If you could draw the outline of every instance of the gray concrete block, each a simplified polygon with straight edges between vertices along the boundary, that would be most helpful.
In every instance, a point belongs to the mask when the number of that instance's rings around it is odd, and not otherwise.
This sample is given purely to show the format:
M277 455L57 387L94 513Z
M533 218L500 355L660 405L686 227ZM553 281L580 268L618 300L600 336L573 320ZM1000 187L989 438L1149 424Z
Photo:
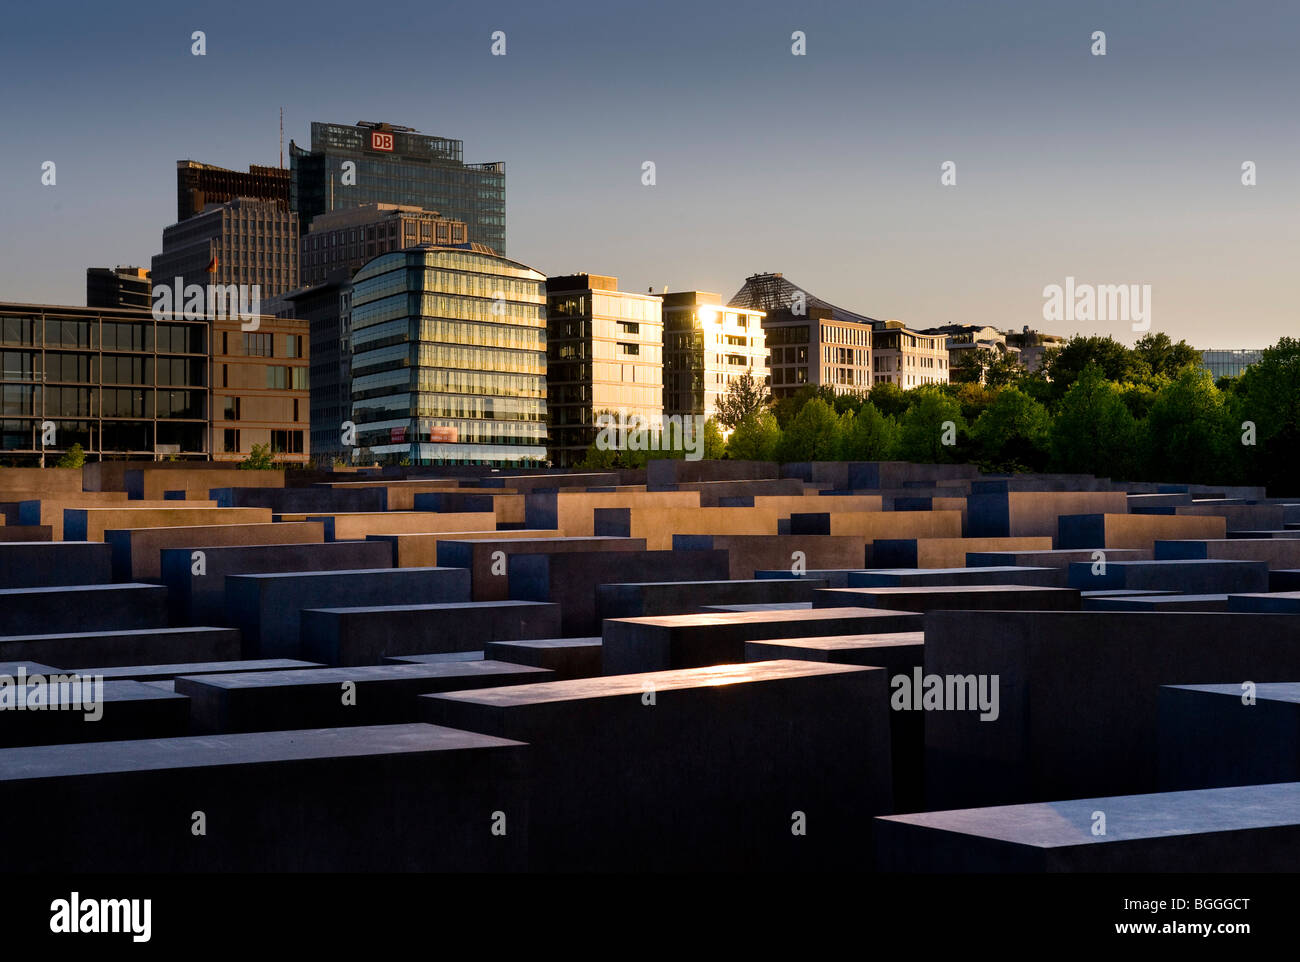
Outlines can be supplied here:
M1104 568L1088 561L1070 564L1068 583L1071 587L1082 589L1133 588L1165 590L1183 594L1209 594L1266 591L1270 582L1268 564L1262 561L1229 560L1159 560L1134 562L1112 561L1107 558Z
M0 750L0 806L25 813L25 831L13 834L0 857L0 868L13 872L38 864L50 872L104 872L505 871L523 868L528 842L528 800L521 788L523 746L512 741L420 724L141 740ZM506 813L508 832L494 836L489 830L493 811ZM196 809L206 816L206 836L191 832Z
M653 582L626 584L603 584L596 588L598 618L603 619L691 613L705 606L811 603L814 590L828 586L824 581L811 578L794 579L761 579L734 581Z
M1274 683L1244 679L1230 684L1163 686L1158 695L1158 779L1161 790L1168 791L1300 781L1300 682Z
M469 574L462 569L430 568L386 568L231 575L226 578L227 603L231 622L243 632L245 658L301 657L300 624L303 609L323 608L344 598L355 606L461 602L469 601Z
M1300 839L1300 783L1107 797L880 817L875 820L877 868L883 871L920 873L1057 872L1193 873L1216 872L1293 872ZM1105 835L1092 834L1098 811L1105 814Z
M494 660L548 669L554 673L554 680L596 677L602 675L602 641L599 637L574 639L556 638L490 642L484 654Z
M600 624L596 604L597 589L600 584L656 581L679 579L683 581L720 580L728 578L728 558L726 550L684 551L577 552L557 554L514 555L508 559L510 598L558 603L561 607L561 637L589 637L598 633Z
M16 659L31 658L59 664L61 668L83 670L93 666L117 667L176 662L180 660L227 661L239 657L240 637L238 630L227 628L196 627L192 628L157 628L132 630L16 635L0 636L0 657Z
M495 601L412 605L304 609L301 616L301 651L306 658L331 665L348 666L378 664L388 655L466 651L493 641L554 636L560 629L560 609L556 604L522 601Z
M428 716L462 728L527 741L534 789L530 803L532 869L540 871L619 871L823 869L860 867L869 854L868 826L862 815L890 809L890 771L887 694L883 670L776 660L757 664L526 685L422 698ZM807 834L793 833L801 812Z
M91 675L58 673L22 674L0 691L0 748L78 742L98 742L181 735L187 732L189 717L188 699L133 681L95 681Z
M1006 566L974 567L938 569L904 568L886 569L873 569L848 573L846 587L899 587L922 586L1000 585L1030 585L1046 587L1064 587L1064 578L1060 569L1048 567Z
M705 614L607 620L603 627L603 673L609 675L692 668L745 662L745 643L756 640L838 634L856 634L919 630L922 622L918 613L871 608L826 608L806 610Z
M191 717L195 732L222 733L401 723L417 719L415 696L428 693L546 681L552 674L542 669L483 660L426 664L396 664L176 677L174 690L191 698Z
M71 586L0 589L0 635L6 636L45 633L83 633L163 627L167 624L167 589L158 585L131 584L92 584Z
M333 542L327 543L202 547L201 574L191 549L165 549L161 551L161 579L168 588L171 617L178 622L194 624L226 624L228 617L225 593L227 579L230 575L385 568L392 566L392 554L387 545L373 542Z
M1205 612L974 612L929 612L925 622L925 671L938 676L996 676L999 680L999 715L995 721L983 721L968 711L929 711L926 718L926 807L945 808L1149 792L1158 789L1156 703L1160 685L1221 683L1224 678L1258 679L1300 677L1300 616Z
M112 552L107 544L92 542L0 542L0 589L15 589L66 585L109 584L112 580L111 564Z
M1079 593L1076 589L1007 584L977 584L956 586L927 586L827 589L814 594L814 608L856 607L877 608L922 612L940 610L1077 610L1080 604Z

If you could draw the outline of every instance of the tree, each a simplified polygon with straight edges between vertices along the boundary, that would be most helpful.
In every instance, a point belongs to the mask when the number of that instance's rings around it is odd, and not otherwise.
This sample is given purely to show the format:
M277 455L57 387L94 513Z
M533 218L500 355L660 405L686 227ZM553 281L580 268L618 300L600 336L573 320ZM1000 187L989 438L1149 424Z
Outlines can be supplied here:
M966 426L957 402L932 386L926 385L909 392L915 399L901 419L898 453L902 459L921 463L938 463L958 460L956 440Z
M985 373L985 384L992 388L1016 385L1027 373L1026 369L1020 362L1017 356L1011 353L1000 354L995 356Z
M1075 335L1059 350L1047 352L1044 364L1047 375L1055 387L1058 397L1063 396L1089 363L1097 364L1107 380L1122 382L1137 380L1149 372L1149 368L1124 345L1109 337Z
M778 446L781 440L782 432L775 416L769 409L747 415L734 429L726 445L726 457L736 460L772 461L776 459Z
M833 405L835 401L835 393L829 386L809 384L805 384L792 394L777 401L773 405L773 411L781 428L786 429L806 404L814 398L820 398L829 405Z
M1014 388L1005 388L997 392L993 402L972 426L972 434L978 445L983 464L991 471L1041 471L1046 463L1049 446L1051 420L1045 408L1026 394Z
M725 456L725 442L717 420L711 417L705 421L703 429L703 457L707 460L719 460Z
M1134 355L1146 363L1153 375L1161 375L1172 378L1183 368L1190 365L1199 366L1202 360L1199 352L1183 340L1174 345L1168 335L1162 332L1153 332L1145 335L1137 342L1133 350Z
M997 395L996 391L982 384L970 382L953 385L945 393L958 402L963 418L969 423L973 423L994 401Z
M820 398L812 398L799 412L784 432L778 450L781 462L803 462L836 460L839 455L840 436L839 431L839 420L830 404Z
M1257 470L1253 475L1269 486L1271 494L1300 493L1300 340L1283 336L1276 345L1263 351L1260 361L1248 367L1233 386L1233 403L1231 407L1236 429L1244 432L1243 424L1247 421L1254 423L1256 436L1251 459Z
M745 373L730 381L725 393L717 402L717 420L728 428L734 428L747 416L767 407L772 399L765 383L754 375L751 369L747 369Z
M269 445L263 444L254 444L248 457L237 466L241 469L248 470L271 470L275 468L274 460L270 452Z
M1208 371L1202 368L1185 368L1179 376L1160 391L1146 420L1145 466L1149 478L1220 484L1244 473L1235 431L1228 421L1229 412Z
M1137 425L1115 384L1106 380L1097 364L1089 364L1064 396L1051 429L1050 442L1053 469L1073 473L1087 473L1119 479L1131 477L1135 466L1133 457L1137 438Z
M78 442L74 442L60 458L56 463L56 467L61 468L79 469L83 467L85 463L85 452L82 446Z
M987 371L993 364L996 358L995 352L987 348L980 347L973 350L964 350L960 352L957 363L950 368L950 380L954 383L983 383Z
M898 442L898 426L895 420L882 414L874 404L868 402L863 405L847 424L842 426L841 456L844 460L863 461L880 461L893 459Z
M873 386L868 396L868 400L885 416L900 417L910 406L911 400L900 386L892 382L886 381Z

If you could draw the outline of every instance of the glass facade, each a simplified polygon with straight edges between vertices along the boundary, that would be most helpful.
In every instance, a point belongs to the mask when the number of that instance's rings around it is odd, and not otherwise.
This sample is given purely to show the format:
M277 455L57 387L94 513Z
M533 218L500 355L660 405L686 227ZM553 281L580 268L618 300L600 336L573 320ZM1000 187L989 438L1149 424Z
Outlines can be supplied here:
M421 247L381 255L363 266L353 279L351 306L351 347L352 420L357 425L357 443L382 460L410 459L413 464L474 464L515 465L545 461L546 327L544 275L504 258L460 248Z
M1205 350L1201 352L1203 365L1216 380L1222 377L1235 377L1243 373L1247 367L1259 361L1262 356L1262 350L1240 349L1224 349L1222 350Z
M719 295L702 292L681 292L664 295L663 406L665 415L716 415L718 398L725 395L732 380L748 372L764 384L770 384L769 359L761 311L721 305Z
M461 141L402 131L344 125L312 123L310 151L291 144L291 208L299 213L304 232L317 214L372 203L387 203L417 206L466 223L469 241L485 244L502 255L505 251L505 172L503 163L463 164ZM356 165L354 182L343 184L343 164L349 161Z
M76 442L94 459L104 453L152 456L161 452L198 456L207 452L208 395L207 382L208 321L157 321L146 312L0 305L0 457L33 462L43 454L55 458ZM52 444L41 444L51 424L54 429Z
M596 419L603 414L621 416L626 422L635 416L655 422L663 412L663 332L661 300L658 296L633 294L612 290L618 279L598 277L595 282L612 289L593 289L591 274L550 279L548 283L547 386L551 460L556 466L569 467L581 461L597 433Z

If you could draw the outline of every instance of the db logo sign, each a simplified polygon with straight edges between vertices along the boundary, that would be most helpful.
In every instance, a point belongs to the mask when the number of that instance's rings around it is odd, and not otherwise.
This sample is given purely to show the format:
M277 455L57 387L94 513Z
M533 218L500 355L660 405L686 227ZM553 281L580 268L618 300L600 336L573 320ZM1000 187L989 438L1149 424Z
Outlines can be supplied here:
M394 137L392 133L386 133L371 131L371 149L390 152L394 150Z

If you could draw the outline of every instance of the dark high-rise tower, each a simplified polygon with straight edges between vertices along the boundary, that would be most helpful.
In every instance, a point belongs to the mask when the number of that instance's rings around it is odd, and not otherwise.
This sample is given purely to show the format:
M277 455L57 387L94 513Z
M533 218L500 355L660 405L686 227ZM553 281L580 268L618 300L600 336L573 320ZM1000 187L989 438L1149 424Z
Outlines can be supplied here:
M247 173L196 162L192 160L179 160L177 164L177 222L183 221L202 212L207 205L222 204L241 197L275 202L284 211L289 210L290 170L251 164Z
M304 233L316 215L324 212L380 203L417 206L466 223L469 241L487 245L500 254L505 253L505 172L503 163L463 164L461 141L422 135L407 127L363 122L354 125L312 123L310 151L290 142L292 208L298 212Z

